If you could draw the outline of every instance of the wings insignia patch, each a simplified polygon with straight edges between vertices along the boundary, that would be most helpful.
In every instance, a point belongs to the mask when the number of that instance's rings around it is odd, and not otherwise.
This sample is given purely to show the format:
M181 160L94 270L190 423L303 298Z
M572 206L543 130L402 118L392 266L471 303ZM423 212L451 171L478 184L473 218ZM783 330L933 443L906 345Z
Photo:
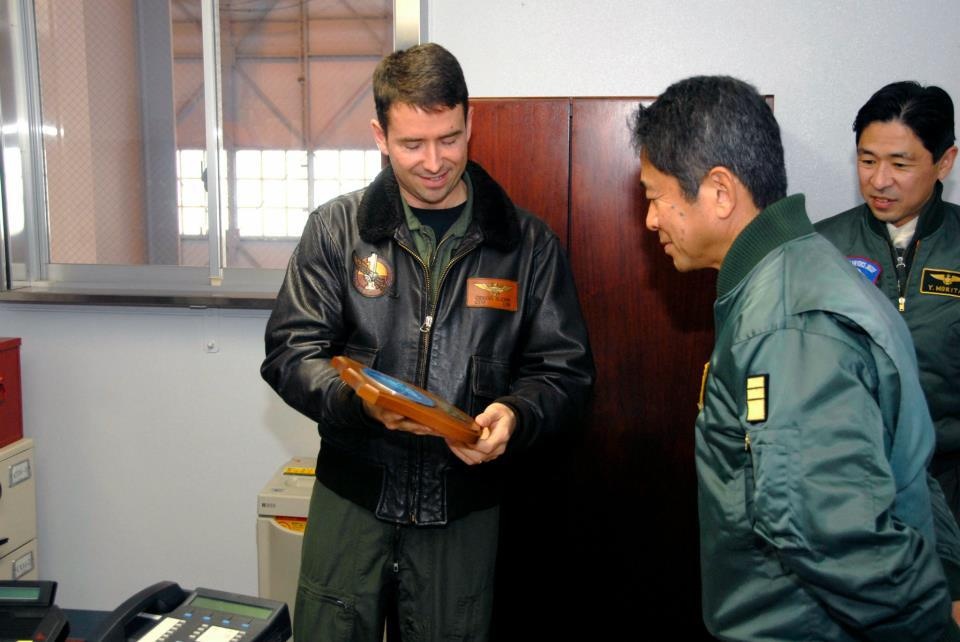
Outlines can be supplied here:
M513 289L512 286L495 283L477 283L475 286L494 295L500 295Z
M927 295L934 295L960 298L960 272L951 270L932 268L923 268L920 286L920 293Z
M467 283L466 306L476 308L489 308L507 311L516 312L518 308L518 285L517 281L493 278L468 278Z

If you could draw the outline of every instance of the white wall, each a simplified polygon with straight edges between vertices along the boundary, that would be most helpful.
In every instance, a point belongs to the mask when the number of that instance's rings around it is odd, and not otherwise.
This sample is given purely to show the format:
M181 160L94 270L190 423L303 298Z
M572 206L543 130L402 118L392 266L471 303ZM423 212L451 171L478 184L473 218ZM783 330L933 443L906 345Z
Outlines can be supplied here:
M255 594L255 495L276 467L292 455L314 455L318 441L311 423L283 406L258 376L266 313L83 307L4 305L0 305L0 336L22 336L26 433L37 440L41 573L60 582L59 603L67 608L111 608L142 585L161 579ZM909 78L943 86L960 104L960 4L953 0L906 3L883 0L725 1L431 0L429 22L430 38L450 48L463 64L473 96L655 95L675 80L694 74L726 73L742 77L776 98L775 110L783 130L791 191L807 192L812 217L818 219L857 203L851 125L855 112L873 91L890 81ZM947 197L960 201L959 177L948 183ZM213 335L220 352L207 354L203 344Z
M251 594L257 594L255 528L258 492L280 464L295 455L315 456L319 441L313 424L285 406L259 377L266 312L2 304L0 308L0 336L20 336L25 434L36 442L40 577L58 581L58 604L68 608L112 608L133 592L152 582L170 578L188 589L199 585ZM208 352L204 346L214 340L218 352Z
M740 77L775 98L775 113L782 128L790 192L805 192L811 218L817 220L858 204L852 123L858 108L879 88L892 81L910 79L943 87L960 108L960 3L955 0L920 0L908 3L893 0L549 0L433 0L429 16L429 38L449 48L463 65L471 96L618 96L657 95L676 80L698 74L725 74ZM949 200L960 201L960 170L956 170L944 193Z

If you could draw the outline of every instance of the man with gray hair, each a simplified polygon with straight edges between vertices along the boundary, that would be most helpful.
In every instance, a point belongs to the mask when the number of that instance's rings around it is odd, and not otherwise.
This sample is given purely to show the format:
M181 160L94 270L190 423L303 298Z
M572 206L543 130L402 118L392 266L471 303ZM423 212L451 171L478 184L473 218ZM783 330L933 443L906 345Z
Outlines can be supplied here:
M933 427L921 392L909 332L894 310L812 227L801 195L786 196L786 178L779 127L768 105L752 86L735 78L693 77L672 85L655 103L636 112L633 134L641 158L641 178L649 204L646 221L679 271L711 268L719 270L715 308L715 347L704 373L696 431L704 621L712 634L724 640L933 640L958 632L950 617L950 599L937 551L930 494L942 508L944 499L925 471L934 445Z

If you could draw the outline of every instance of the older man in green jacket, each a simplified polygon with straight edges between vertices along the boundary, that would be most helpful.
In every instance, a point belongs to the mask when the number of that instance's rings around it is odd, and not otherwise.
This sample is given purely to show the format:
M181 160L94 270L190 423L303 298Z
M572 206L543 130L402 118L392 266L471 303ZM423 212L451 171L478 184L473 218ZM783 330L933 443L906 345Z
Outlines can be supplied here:
M696 77L672 85L651 107L638 109L633 138L641 153L641 177L649 203L647 223L679 270L718 268L715 348L706 367L696 428L704 620L712 634L725 640L936 640L958 633L950 617L950 597L937 551L931 496L942 505L943 499L925 470L934 447L933 428L920 391L909 332L894 310L811 226L801 194L788 197L779 128L765 100L749 84L727 77Z

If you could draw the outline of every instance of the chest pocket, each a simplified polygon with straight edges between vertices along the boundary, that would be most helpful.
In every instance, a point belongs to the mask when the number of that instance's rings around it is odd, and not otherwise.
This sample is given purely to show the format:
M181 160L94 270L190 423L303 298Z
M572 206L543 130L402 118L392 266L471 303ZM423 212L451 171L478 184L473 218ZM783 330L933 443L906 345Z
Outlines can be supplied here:
M471 416L475 416L483 411L487 406L498 398L509 393L510 385L510 369L508 363L488 358L474 355L471 359L470 392L469 406L466 410Z
M344 355L359 362L368 367L375 367L375 363L377 354L377 350L349 344L344 347Z
M727 531L727 547L736 550L749 550L755 548L756 536L754 532L755 516L755 490L756 484L752 453L743 451L742 467L733 472L733 476L728 483L727 494L728 500L721 499L720 511L723 515L722 519Z

